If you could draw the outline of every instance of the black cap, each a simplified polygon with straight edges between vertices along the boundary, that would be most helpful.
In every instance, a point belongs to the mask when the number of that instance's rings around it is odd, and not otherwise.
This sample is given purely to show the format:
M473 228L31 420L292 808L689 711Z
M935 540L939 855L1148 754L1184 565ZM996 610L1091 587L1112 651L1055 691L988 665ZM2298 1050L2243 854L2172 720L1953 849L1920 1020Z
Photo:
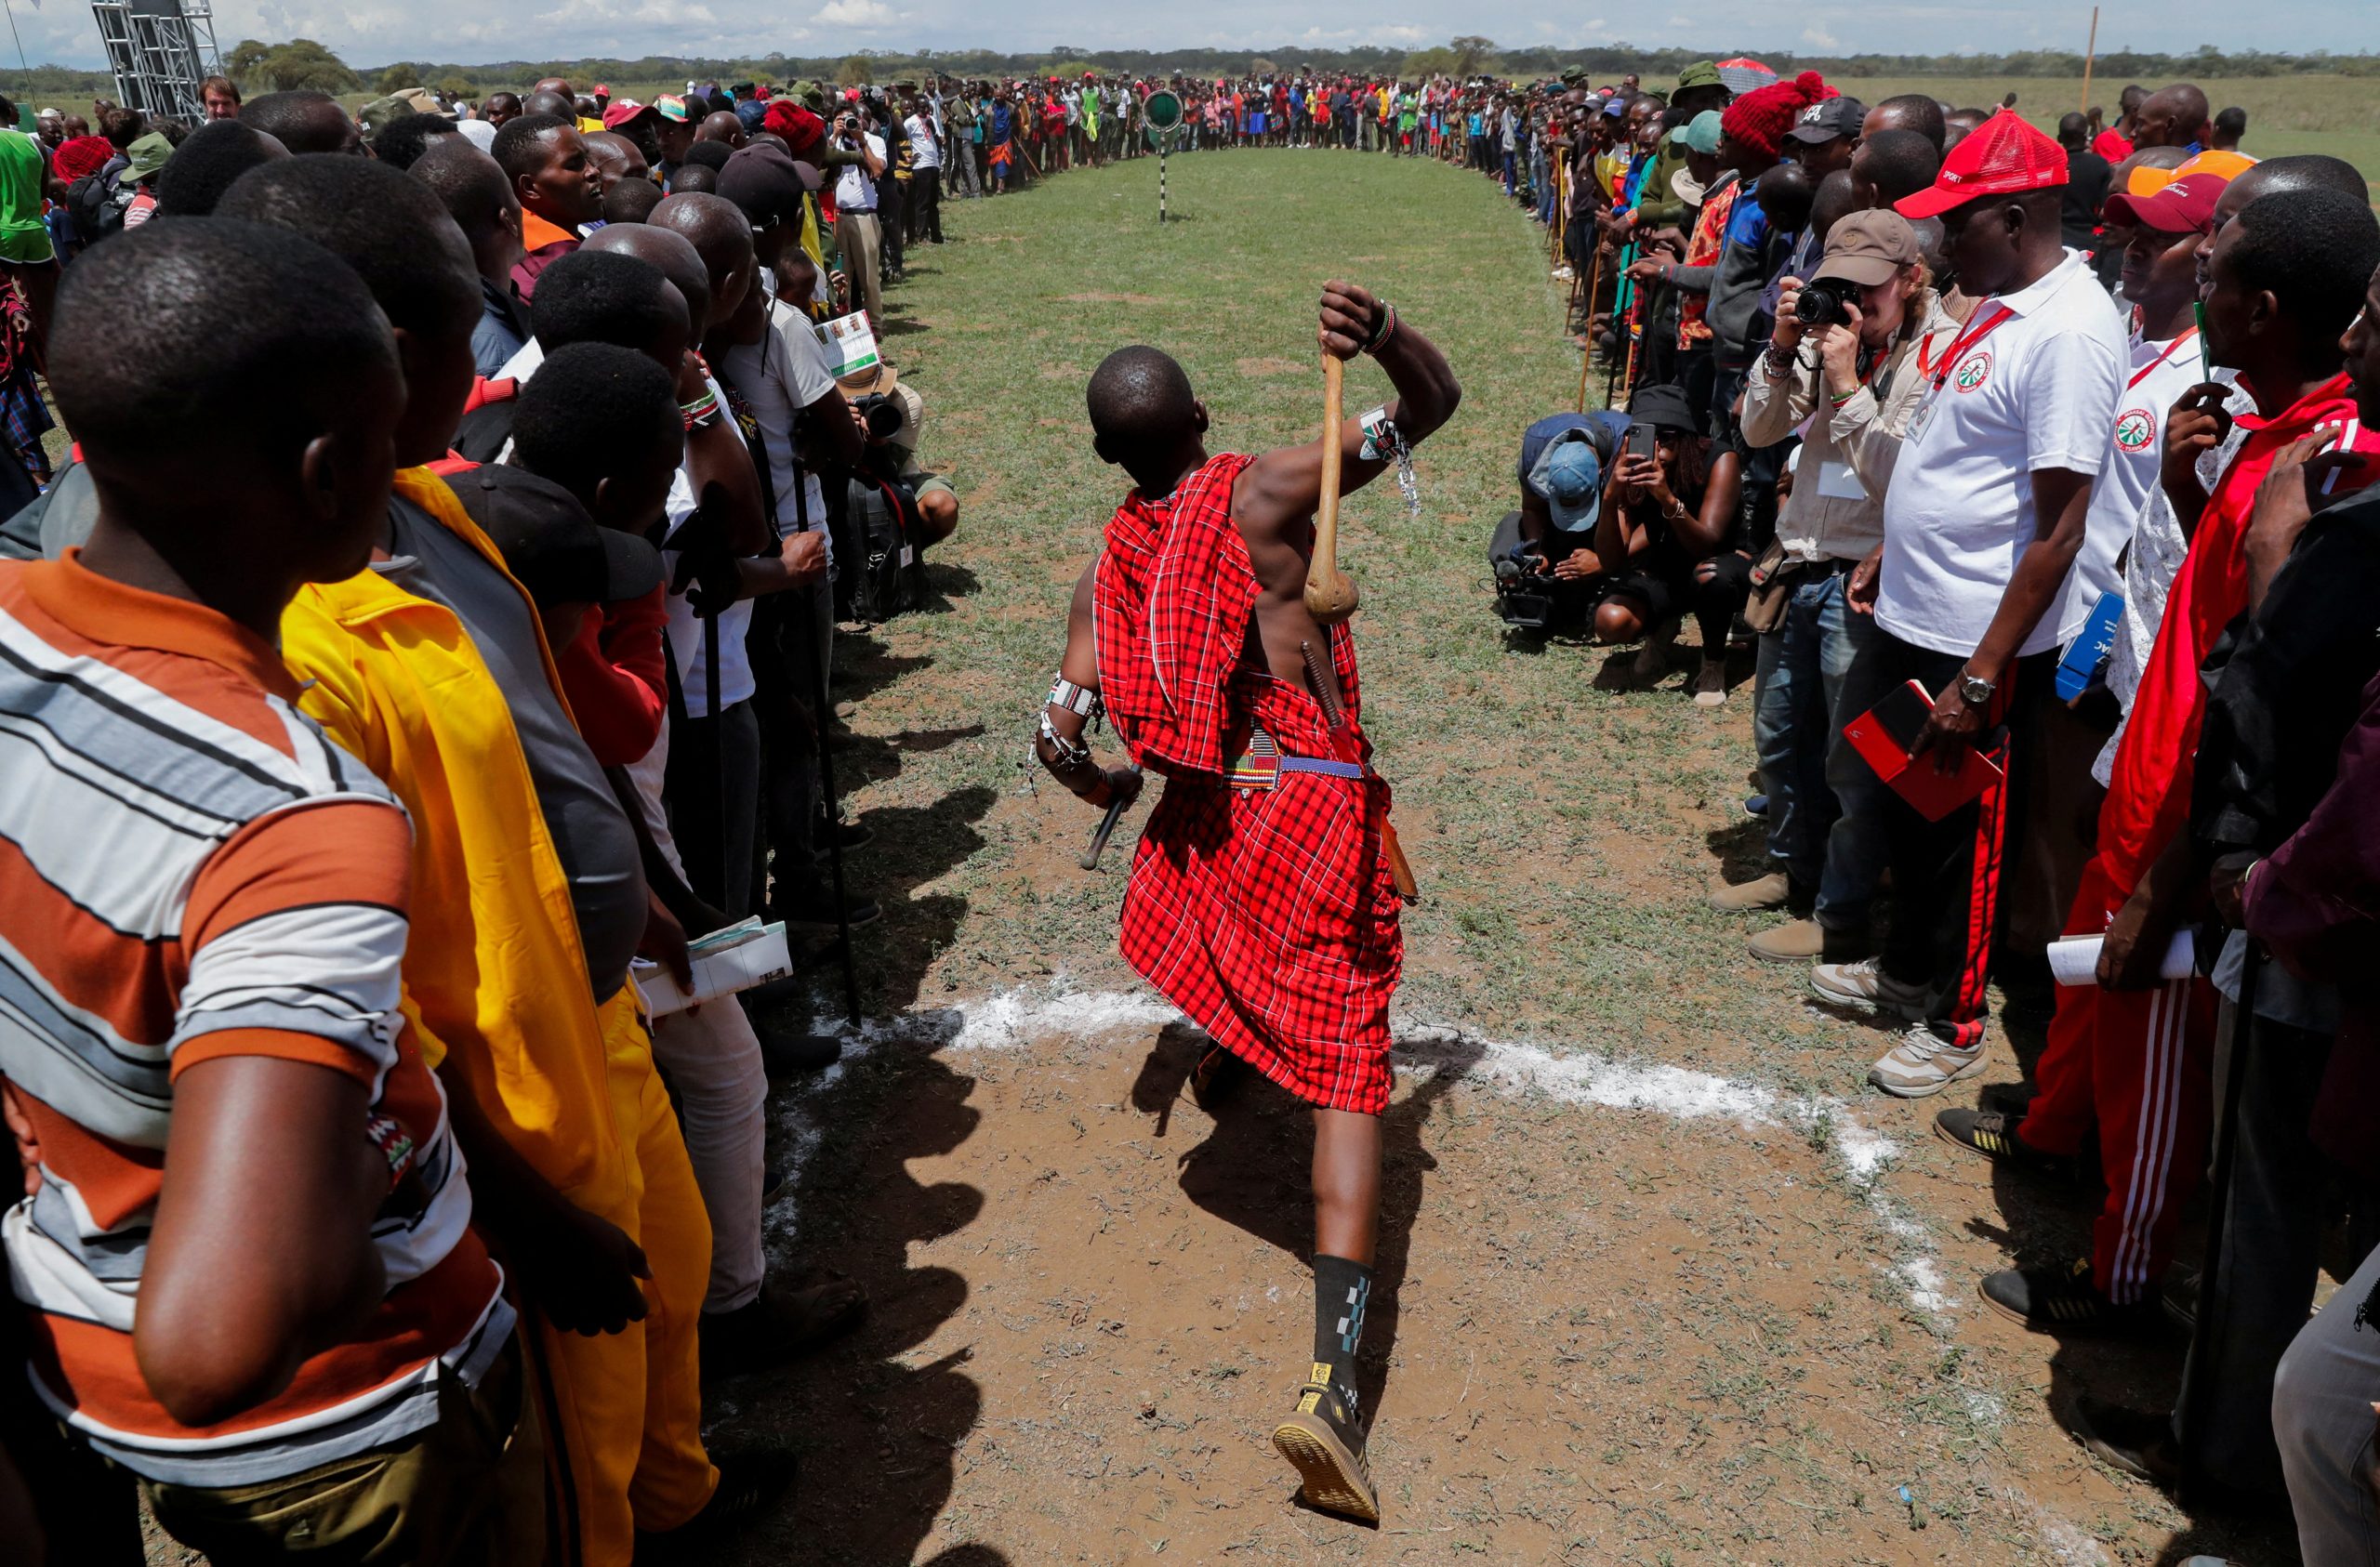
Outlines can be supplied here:
M755 225L764 225L773 219L792 223L800 221L803 196L808 186L796 164L785 148L774 141L762 140L732 152L718 175L717 193L738 206Z
M1627 410L1632 425L1646 425L1699 434L1707 431L1707 420L1696 413L1682 388L1674 385L1663 384L1640 388L1633 394Z
M664 575L659 553L641 538L596 525L576 497L557 483L519 467L485 464L449 481L468 513L503 554L508 568L540 607L577 603L603 604L641 598L660 585Z
M1845 137L1858 137L1867 111L1858 100L1846 97L1837 97L1809 106L1802 112L1796 123L1786 134L1788 138L1812 144L1821 144Z

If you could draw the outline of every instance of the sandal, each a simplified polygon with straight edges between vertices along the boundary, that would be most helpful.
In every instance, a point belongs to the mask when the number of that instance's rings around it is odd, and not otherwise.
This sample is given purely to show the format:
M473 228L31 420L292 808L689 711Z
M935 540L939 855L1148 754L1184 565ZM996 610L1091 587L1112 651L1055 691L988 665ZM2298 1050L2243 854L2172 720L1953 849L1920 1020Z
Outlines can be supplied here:
M1353 1412L1343 1409L1339 1392L1330 1383L1329 1364L1315 1363L1309 1381L1302 1388L1297 1410L1283 1419L1272 1434L1273 1445L1301 1476L1301 1496L1311 1506L1377 1525L1381 1517L1360 1432L1351 1439L1342 1431L1354 1432Z

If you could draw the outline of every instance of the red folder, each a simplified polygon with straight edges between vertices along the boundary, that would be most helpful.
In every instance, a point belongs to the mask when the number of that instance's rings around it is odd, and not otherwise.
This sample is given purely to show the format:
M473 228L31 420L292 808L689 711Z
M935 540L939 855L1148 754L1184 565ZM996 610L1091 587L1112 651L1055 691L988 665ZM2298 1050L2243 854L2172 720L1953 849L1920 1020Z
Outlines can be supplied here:
M1874 707L1844 726L1844 735L1884 781L1930 821L1940 821L2003 780L2002 769L1974 747L1965 748L1958 767L1947 771L1939 768L1937 752L1914 758L1910 752L1935 705L1935 699L1918 681L1911 680L1888 692Z

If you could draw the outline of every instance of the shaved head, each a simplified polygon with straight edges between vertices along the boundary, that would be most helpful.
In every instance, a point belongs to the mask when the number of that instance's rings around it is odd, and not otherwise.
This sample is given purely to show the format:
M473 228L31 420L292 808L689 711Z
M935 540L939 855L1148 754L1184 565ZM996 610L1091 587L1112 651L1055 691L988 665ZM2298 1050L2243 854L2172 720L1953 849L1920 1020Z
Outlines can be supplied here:
M703 321L709 308L710 289L707 269L694 245L676 230L642 224L608 224L588 238L580 249L601 253L614 252L638 258L658 269L685 299L690 321Z
M674 232L688 241L700 257L709 281L711 298L710 323L715 324L733 316L750 284L757 265L749 218L734 203L714 194L693 192L672 193L653 209L644 227Z
M2194 142L2203 145L2211 140L2210 106L2204 92L2194 85L2185 83L2169 86L2149 96L2137 111L2135 145L2185 147Z
M1110 460L1123 461L1128 453L1159 449L1177 440L1198 417L1198 405L1187 375L1174 358L1152 347L1132 346L1111 352L1093 373L1087 388L1088 411L1104 456L1115 449Z

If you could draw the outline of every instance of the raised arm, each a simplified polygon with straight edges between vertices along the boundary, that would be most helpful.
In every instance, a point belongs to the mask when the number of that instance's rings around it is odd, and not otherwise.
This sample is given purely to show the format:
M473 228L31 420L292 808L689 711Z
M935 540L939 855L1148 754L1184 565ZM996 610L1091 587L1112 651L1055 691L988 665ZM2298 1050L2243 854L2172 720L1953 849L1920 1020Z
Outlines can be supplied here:
M1066 644L1056 682L1041 714L1034 747L1036 756L1051 775L1078 798L1101 810L1119 797L1129 805L1141 788L1141 774L1130 768L1104 769L1096 762L1083 738L1098 711L1098 678L1093 625L1094 561L1084 570L1074 589L1068 615Z
M1461 402L1461 388L1443 353L1385 302L1359 286L1334 281L1325 284L1320 303L1318 335L1323 351L1343 361L1368 351L1387 375L1398 396L1384 411L1408 446L1417 445L1450 419ZM1311 517L1320 502L1321 441L1266 452L1244 472L1234 490L1234 516L1256 529L1277 527ZM1360 415L1346 418L1342 431L1342 495L1357 491L1389 466L1386 456L1364 456L1365 435Z

